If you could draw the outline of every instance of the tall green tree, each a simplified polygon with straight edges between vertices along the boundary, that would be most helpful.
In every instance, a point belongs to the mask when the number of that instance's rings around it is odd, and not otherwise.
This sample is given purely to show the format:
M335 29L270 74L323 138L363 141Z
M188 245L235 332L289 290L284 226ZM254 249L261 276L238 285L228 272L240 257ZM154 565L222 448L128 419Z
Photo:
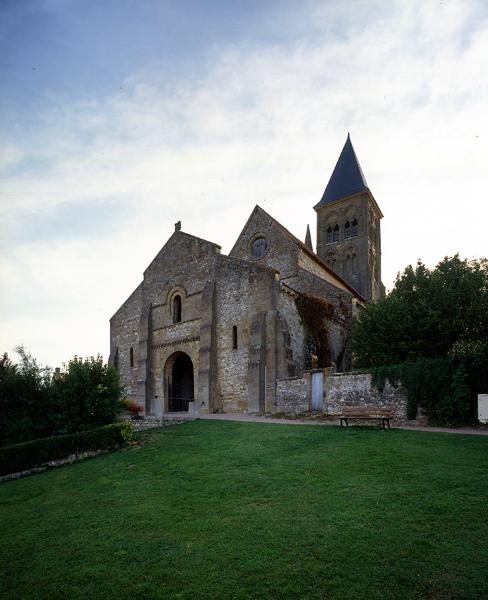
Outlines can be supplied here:
M52 387L52 392L58 403L63 422L62 426L63 432L69 433L113 423L122 409L121 401L122 387L117 370L112 366L104 363L102 358L100 354L96 357L83 358L75 356L68 364L64 371L57 377L53 378Z
M420 260L415 267L410 265L396 279L394 287L387 297L369 305L363 310L353 326L351 346L355 356L355 364L360 367L368 367L392 364L424 358L442 357L455 352L462 352L463 348L471 350L481 349L488 344L488 263L487 259L473 260L462 260L457 255L444 258L434 269L428 269Z
M113 423L122 409L121 399L122 391L118 373L111 365L104 364L101 356L82 359L78 357L73 358L62 371L53 375L51 369L42 366L21 346L15 349L21 360L17 364L13 363L6 353L0 357L0 446L49 436L81 431Z

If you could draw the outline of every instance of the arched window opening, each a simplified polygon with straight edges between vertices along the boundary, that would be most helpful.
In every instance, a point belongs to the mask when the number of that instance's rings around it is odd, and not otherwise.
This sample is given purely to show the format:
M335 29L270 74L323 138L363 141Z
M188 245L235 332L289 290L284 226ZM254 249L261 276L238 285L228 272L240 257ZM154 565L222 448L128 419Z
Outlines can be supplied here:
M232 331L232 347L235 351L238 347L237 330L237 326L233 326Z
M348 255L346 255L345 262L345 274L347 275L351 273L351 257Z
M326 242L327 244L332 243L332 239L333 237L332 233L332 229L330 225L329 225L326 231Z
M351 225L349 221L346 221L345 225L344 226L344 239L349 239L351 236Z
M358 222L356 218L354 218L353 222L352 220L351 231L351 237L356 237L358 234Z
M134 351L132 346L130 349L130 367L134 367Z
M339 225L336 224L333 230L333 242L335 242L339 241Z
M181 297L180 295L176 295L173 300L173 323L177 323L181 322L182 318L181 316L182 314L182 306Z

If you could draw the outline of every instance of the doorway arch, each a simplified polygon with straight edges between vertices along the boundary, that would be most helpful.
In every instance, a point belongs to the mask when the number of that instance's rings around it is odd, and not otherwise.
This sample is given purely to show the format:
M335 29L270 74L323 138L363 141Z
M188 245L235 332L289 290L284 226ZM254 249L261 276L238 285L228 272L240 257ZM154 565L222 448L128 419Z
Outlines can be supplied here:
M165 375L167 395L167 408L168 412L187 412L189 407L189 402L194 400L194 372L192 360L188 354L178 351L171 355L167 360L164 371Z

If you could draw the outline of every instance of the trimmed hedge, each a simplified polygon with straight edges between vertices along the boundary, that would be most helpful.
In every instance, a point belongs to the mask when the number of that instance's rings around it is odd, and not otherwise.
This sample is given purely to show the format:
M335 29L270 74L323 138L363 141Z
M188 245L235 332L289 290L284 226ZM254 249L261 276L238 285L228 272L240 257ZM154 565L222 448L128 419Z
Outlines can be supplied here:
M117 447L132 439L133 435L132 425L127 422L111 424L98 428L65 435L43 438L26 442L0 447L0 476L25 470L45 463L50 461L63 459L71 455L91 450L101 450Z

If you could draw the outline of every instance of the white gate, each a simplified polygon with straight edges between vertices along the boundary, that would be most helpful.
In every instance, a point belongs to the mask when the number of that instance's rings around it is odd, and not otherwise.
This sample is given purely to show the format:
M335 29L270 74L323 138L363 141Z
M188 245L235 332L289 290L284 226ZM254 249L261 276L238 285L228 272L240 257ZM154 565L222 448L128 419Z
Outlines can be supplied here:
M311 376L311 411L323 411L323 371L319 372L313 372Z

